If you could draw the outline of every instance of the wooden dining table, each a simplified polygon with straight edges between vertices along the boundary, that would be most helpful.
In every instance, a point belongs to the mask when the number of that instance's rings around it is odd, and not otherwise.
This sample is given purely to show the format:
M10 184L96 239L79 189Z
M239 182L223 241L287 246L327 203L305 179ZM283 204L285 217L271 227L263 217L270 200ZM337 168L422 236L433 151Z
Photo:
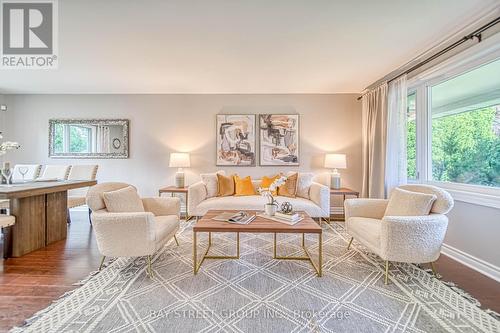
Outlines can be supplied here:
M15 216L16 220L14 224L5 236L10 246L6 249L7 253L4 253L4 257L19 257L67 237L67 216L68 212L67 203L67 191L73 189L92 186L96 184L96 181L90 181L67 180L63 181L41 181L8 185L0 185L0 199L9 199L10 203L10 215Z

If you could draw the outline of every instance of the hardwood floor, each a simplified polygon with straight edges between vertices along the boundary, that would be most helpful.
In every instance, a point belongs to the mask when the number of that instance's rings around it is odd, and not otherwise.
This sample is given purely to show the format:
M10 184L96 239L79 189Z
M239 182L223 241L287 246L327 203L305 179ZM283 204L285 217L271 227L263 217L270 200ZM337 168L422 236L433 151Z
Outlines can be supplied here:
M50 245L45 248L32 252L22 257L5 260L0 268L0 332L4 332L16 325L20 325L36 312L50 305L52 301L56 299L67 291L77 288L73 284L84 278L92 271L98 269L100 258L95 240L88 222L88 213L84 211L75 211L71 213L73 220L68 229L68 238Z
M67 291L77 288L72 284L82 279L98 267L100 258L92 231L88 221L87 211L72 211L72 223L68 229L68 238L22 257L5 260L0 268L0 332L4 332L16 325L21 325L25 319L30 317L36 312L48 306L52 302ZM442 255L436 266L445 281L453 281L480 301L484 308L490 308L500 313L500 283L480 274L469 268L456 262Z

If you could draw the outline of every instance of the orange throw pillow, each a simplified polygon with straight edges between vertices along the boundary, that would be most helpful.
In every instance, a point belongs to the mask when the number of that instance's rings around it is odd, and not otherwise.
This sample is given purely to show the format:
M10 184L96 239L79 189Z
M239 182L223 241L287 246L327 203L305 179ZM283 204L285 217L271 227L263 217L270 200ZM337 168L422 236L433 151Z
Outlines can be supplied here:
M280 175L279 174L272 177L263 176L261 180L261 187L267 189L274 181L280 177ZM274 191L272 191L272 195L275 196L276 196L278 191L276 190Z
M291 175L287 176L287 179L284 185L280 186L278 189L278 195L281 196L290 197L295 198L296 196L298 180L298 173L294 173Z
M218 187L217 196L230 196L234 195L235 191L235 185L233 176L227 176L217 173Z
M251 180L251 177L249 176L242 178L241 178L237 175L234 176L235 190L235 196L245 196L256 195L256 193Z

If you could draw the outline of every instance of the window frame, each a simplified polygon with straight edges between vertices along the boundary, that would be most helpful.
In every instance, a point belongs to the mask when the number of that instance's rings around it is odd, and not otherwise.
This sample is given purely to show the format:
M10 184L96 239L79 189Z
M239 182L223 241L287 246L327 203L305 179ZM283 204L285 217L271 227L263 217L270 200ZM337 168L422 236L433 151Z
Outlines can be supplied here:
M487 64L500 58L500 34L483 42L423 72L408 80L408 88L407 95L416 92L416 165L417 179L409 179L408 183L424 183L434 185L449 190L453 197L458 200L490 207L500 208L500 187L492 187L481 185L437 181L432 179L432 136L431 95L433 86L449 80Z
M418 120L417 105L419 101L418 100L418 94L417 89L408 89L407 92L407 97L413 94L415 94L415 126L416 130L415 137L416 135L415 150L415 169L416 173L415 178L409 178L408 176L408 182L413 183L414 183L418 182L420 178L419 165L419 161L420 159L418 155ZM408 141L408 137L406 136L407 137L407 141Z

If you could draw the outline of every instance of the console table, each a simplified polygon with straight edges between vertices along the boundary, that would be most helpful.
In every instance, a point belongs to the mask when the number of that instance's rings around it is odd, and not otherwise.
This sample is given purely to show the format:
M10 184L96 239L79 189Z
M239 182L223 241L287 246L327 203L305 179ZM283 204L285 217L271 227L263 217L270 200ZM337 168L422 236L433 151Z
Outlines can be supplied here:
M6 247L7 252L3 256L8 256L19 257L23 255L46 246L52 243L67 238L67 190L96 185L97 181L56 181L54 182L35 182L7 185L0 185L0 199L9 199L10 210L10 214L16 217L16 222L11 228L6 236L9 240L10 245Z

